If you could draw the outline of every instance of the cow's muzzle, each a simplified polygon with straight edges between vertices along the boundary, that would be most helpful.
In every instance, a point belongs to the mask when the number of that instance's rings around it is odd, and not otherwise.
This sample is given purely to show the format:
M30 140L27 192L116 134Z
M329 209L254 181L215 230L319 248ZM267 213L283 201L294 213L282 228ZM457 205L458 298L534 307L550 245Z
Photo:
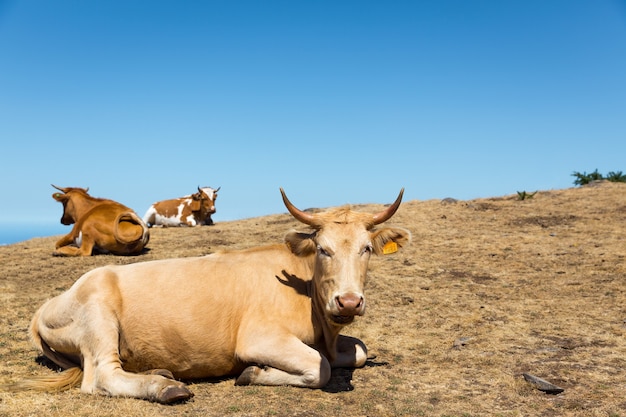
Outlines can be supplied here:
M337 314L333 315L341 319L339 320L334 320L340 322L341 320L352 321L350 319L357 315L362 315L364 311L364 300L363 296L355 293L348 293L344 294L335 296L335 306Z

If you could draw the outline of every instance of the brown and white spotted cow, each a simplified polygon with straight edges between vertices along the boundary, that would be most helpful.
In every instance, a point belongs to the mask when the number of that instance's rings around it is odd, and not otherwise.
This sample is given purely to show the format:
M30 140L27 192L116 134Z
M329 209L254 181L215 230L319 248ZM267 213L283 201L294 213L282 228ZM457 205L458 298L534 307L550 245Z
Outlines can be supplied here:
M392 252L410 241L410 233L403 228L377 226L392 217L400 205L402 191L392 205L375 214L352 211L349 206L313 214L294 207L281 189L284 204L294 218L311 228L307 231L286 233L285 242L243 250L217 252L203 257L171 259L101 267L84 274L69 290L45 303L33 317L29 331L34 344L47 357L66 370L62 373L24 380L13 387L24 389L57 390L80 384L82 392L145 399L162 403L172 403L190 398L193 394L181 380L237 375L236 384L287 385L315 388L323 387L329 380L332 367L362 367L367 357L365 344L361 340L339 334L343 328L366 311L364 288L370 255Z
M184 197L156 202L150 206L143 217L144 222L150 226L163 226L167 227L178 226L188 226L209 225L214 224L211 215L216 212L215 205L217 194L221 187L215 189L208 187L198 187L198 192Z

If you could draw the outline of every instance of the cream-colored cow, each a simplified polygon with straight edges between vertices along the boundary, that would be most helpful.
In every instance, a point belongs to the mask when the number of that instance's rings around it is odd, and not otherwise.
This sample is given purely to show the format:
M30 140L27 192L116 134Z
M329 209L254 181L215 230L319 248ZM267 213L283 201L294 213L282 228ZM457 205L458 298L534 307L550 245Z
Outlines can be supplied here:
M315 214L302 211L291 204L281 188L282 199L292 216L313 229L307 232L288 232L283 243L237 251L224 251L197 258L171 259L97 268L85 274L66 292L45 303L35 314L30 327L31 338L44 355L67 370L57 374L23 381L15 386L22 388L53 390L80 384L82 392L141 398L162 403L170 403L187 399L193 395L181 380L236 375L236 384L289 385L314 388L323 387L329 380L332 367L361 367L367 360L366 346L360 340L340 334L341 329L365 311L364 285L370 256L407 244L410 239L409 231L399 228L374 228L392 217L400 205L403 189L393 204L377 214L355 212L346 207Z

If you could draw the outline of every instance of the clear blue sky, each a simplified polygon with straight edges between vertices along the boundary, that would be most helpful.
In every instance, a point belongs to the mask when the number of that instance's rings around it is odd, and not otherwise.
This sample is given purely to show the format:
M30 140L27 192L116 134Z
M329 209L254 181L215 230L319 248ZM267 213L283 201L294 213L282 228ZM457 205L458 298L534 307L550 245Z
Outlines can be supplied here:
M282 185L294 203L301 208L337 206L346 203L389 203L405 187L405 201L450 197L467 199L573 187L572 171L626 171L626 2L605 0L282 1L134 1L0 0L0 170L2 189L0 220L58 222L62 207L51 198L51 185L89 187L92 195L115 199L143 214L152 202L195 192L197 186L221 187L215 222L285 212L278 190Z

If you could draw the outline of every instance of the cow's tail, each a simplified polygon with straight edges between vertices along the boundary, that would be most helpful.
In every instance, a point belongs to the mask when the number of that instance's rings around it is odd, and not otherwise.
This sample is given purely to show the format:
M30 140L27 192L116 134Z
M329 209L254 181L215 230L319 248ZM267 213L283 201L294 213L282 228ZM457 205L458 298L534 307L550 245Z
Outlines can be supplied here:
M29 390L47 392L54 392L63 391L80 386L83 375L82 369L78 367L73 367L62 372L58 372L51 375L42 375L29 377L6 386L6 391L25 391Z
M137 214L132 211L128 211L120 214L116 219L115 224L115 230L114 232L116 240L121 243L127 245L138 245L143 248L149 241L149 229L147 225ZM138 237L129 238L120 232L120 224L123 222L127 222L132 223L142 228L142 234Z
M32 319L29 331L32 343L49 359L65 370L51 375L32 376L5 386L5 389L11 391L21 391L28 390L45 391L49 392L54 391L63 391L80 385L82 381L83 371L77 364L70 359L52 349L40 335L38 329L38 320L41 309L40 308Z

